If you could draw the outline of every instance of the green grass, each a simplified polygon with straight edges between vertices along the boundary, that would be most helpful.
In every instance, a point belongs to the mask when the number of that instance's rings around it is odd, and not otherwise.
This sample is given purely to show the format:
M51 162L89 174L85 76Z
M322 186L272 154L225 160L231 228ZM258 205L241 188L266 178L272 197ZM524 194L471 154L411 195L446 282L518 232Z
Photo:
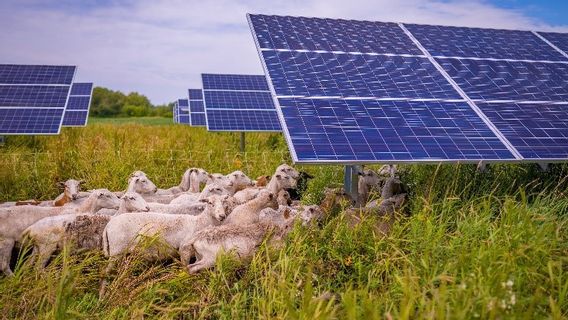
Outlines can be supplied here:
M0 309L2 318L166 318L224 318L228 319L273 318L323 318L371 319L375 318L502 319L566 318L568 314L568 199L565 194L567 171L566 165L553 165L550 172L540 173L534 165L495 165L485 173L478 173L473 165L402 166L402 177L412 190L407 216L400 217L389 237L382 238L373 233L372 218L355 229L349 229L340 212L331 214L320 227L304 228L298 225L281 248L261 247L250 263L240 263L227 256L220 259L215 270L189 276L178 262L149 264L132 257L121 262L106 299L97 300L98 283L107 261L98 252L78 255L60 254L45 272L40 272L23 262L13 278L0 278ZM144 170L161 188L177 184L183 171L192 166L204 167L211 172L228 172L240 168L252 177L270 173L279 163L290 160L285 143L279 134L247 134L247 154L238 154L238 134L208 132L183 126L130 123L118 124L102 121L81 129L65 129L59 137L9 137L6 146L0 150L0 200L53 197L58 193L54 182L72 177L86 179L88 188L125 189L127 176L136 169ZM341 166L302 166L317 177L309 185L306 203L320 202L324 187L342 183Z
M113 118L104 118L90 117L88 120L88 124L102 124L100 123L109 124L113 124L118 125L136 123L136 124L153 125L164 125L173 124L172 120L171 118L157 117L135 117Z

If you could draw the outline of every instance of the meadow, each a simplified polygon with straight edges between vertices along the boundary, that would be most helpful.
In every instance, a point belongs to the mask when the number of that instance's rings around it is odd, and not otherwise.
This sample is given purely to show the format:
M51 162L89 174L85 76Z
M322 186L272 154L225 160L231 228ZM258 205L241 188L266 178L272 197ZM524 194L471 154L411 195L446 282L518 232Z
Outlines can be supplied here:
M418 318L453 319L531 319L542 318L565 319L568 315L568 166L556 163L546 172L540 172L536 165L493 165L480 174L474 165L401 165L401 178L409 187L409 203L388 237L381 237L373 232L373 216L354 229L349 228L340 211L329 214L319 226L305 227L297 225L281 249L262 246L251 262L242 263L227 255L220 258L215 269L191 276L179 262L145 264L134 255L122 260L103 300L98 300L98 285L107 260L99 253L94 252L71 255L65 250L57 256L45 271L39 271L20 258L13 278L0 277L0 318L11 319L100 319L145 318L176 319L248 319L252 318L301 319L414 319ZM160 187L176 186L187 167L202 167L211 172L243 171L251 177L268 174L283 162L291 163L286 144L280 134L247 134L247 153L239 154L239 135L235 133L210 133L203 129L171 124L169 119L152 118L145 120L123 118L119 120L90 119L87 128L65 128L58 137L9 137L0 151L0 201L20 199L51 199L60 193L55 183L70 178L85 179L85 188L125 189L128 176L135 170L143 170ZM339 166L297 166L314 175L303 201L310 204L322 201L324 187L341 185L343 167Z

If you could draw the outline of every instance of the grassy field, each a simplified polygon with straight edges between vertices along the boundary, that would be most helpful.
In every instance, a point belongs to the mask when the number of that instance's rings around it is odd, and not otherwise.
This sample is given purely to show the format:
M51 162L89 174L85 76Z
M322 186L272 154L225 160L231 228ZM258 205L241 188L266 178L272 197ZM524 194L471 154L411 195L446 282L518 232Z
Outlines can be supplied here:
M329 214L321 226L308 228L297 226L281 249L262 247L250 263L241 263L228 256L220 257L216 269L190 276L179 263L147 264L133 257L123 260L104 300L97 299L98 285L107 261L97 252L71 255L64 251L43 271L37 271L21 259L14 278L0 277L0 318L12 319L51 318L88 318L105 319L128 318L218 318L235 319L270 318L413 319L417 318L454 319L505 319L566 318L568 313L568 199L566 195L568 166L555 164L548 173L540 173L534 165L494 165L486 173L478 173L473 165L402 166L402 179L411 189L407 215L400 218L389 236L384 239L373 233L372 216L355 230L348 227L340 212ZM239 169L253 177L270 173L280 163L290 161L285 143L280 134L247 134L247 154L238 153L239 134L207 132L203 129L170 124L169 120L90 120L88 128L66 128L59 137L9 137L5 146L0 149L0 201L31 198L48 199L58 195L55 183L70 177L87 180L86 188L125 189L127 176L134 170L144 170L159 187L177 185L185 168L197 166L212 172L228 172ZM317 177L310 183L304 203L316 203L321 200L324 187L341 184L343 169L339 166L301 166Z

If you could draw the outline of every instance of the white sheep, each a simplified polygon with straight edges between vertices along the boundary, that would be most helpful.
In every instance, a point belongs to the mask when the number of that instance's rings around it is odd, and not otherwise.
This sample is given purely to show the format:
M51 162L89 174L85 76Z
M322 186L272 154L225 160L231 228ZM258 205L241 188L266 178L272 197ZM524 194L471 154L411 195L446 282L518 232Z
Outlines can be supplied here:
M275 173L270 180L267 186L264 188L253 187L242 190L234 194L234 198L235 197L239 203L245 203L253 198L262 190L267 190L276 195L282 190L296 187L296 180L290 176L284 173Z
M372 170L367 169L360 172L358 172L359 177L358 184L358 197L356 203L357 206L364 206L368 200L370 192L372 188L380 188L381 183L383 182L384 178L380 176Z
M259 219L276 219L283 216L287 217L291 217L297 219L301 221L303 226L307 226L313 221L318 221L322 219L324 215L322 210L319 206L315 205L302 206L296 207L292 207L284 205L280 205L277 209L270 208L266 208L262 210L259 214Z
M93 213L102 208L114 208L119 206L118 198L108 190L104 189L99 189L92 193L86 201L76 208L52 207L20 206L0 209L0 270L8 275L12 275L9 264L12 249L16 243L20 243L24 230L41 219L48 217L71 213L79 214L80 213Z
M184 193L180 195L176 198L169 202L170 205L182 205L180 204L188 205L193 204L199 201L207 198L212 195L229 195L229 193L223 184L215 183L206 185L201 193Z
M292 167L286 164L282 164L276 168L275 173L282 173L287 175L297 181L299 179L300 175L300 173Z
M125 192L120 198L120 204L118 209L109 209L103 208L96 212L98 214L112 216L123 213L132 212L145 212L150 211L150 207L143 197L139 194L135 192Z
M224 182L226 177L225 175L218 173L211 173L213 174L208 174L208 177L205 183L208 185L214 183Z
M30 240L33 245L33 253L37 258L41 266L45 267L51 256L56 250L61 249L67 240L66 233L69 224L73 223L78 219L85 225L85 220L89 220L99 223L99 221L109 221L110 217L105 215L102 219L100 212L106 209L102 209L96 214L79 214L75 213L43 218L27 228L23 233L26 238ZM115 214L120 214L130 212L147 212L149 209L145 201L139 194L128 192L122 196L117 210L115 210ZM105 226L103 226L101 230L87 236L91 237L96 236L100 238Z
M80 197L80 186L85 182L81 180L70 179L66 181L57 183L59 187L63 188L63 192L54 200L42 201L32 200L28 200L12 202L8 202L0 204L0 208L5 207L17 206L24 205L34 205L46 207L51 207L55 206L59 207L76 200Z
M204 169L198 168L190 168L185 171L182 177L182 179L179 185L166 189L158 189L156 193L158 195L171 195L178 194L184 192L199 192L200 188L200 184L206 182L208 178L208 173Z
M251 200L234 208L231 213L225 221L224 224L242 224L253 223L258 221L258 216L261 210L268 207L271 207L275 209L278 208L278 203L276 202L276 198L273 193L267 190L261 190L254 199Z

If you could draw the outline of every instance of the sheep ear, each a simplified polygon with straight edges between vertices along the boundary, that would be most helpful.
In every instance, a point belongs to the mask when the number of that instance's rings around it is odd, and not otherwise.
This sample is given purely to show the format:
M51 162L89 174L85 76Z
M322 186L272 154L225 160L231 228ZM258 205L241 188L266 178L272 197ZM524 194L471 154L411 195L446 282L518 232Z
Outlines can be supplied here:
M286 208L283 214L284 218L287 219L290 217L290 210L287 208Z
M208 174L208 176L210 179L214 179L213 175L212 174Z
M57 182L57 186L60 188L65 188L65 183L63 182Z
M359 172L357 173L359 176L363 176L365 174L363 172Z
M277 173L276 178L280 180L282 177L279 173L278 175Z

